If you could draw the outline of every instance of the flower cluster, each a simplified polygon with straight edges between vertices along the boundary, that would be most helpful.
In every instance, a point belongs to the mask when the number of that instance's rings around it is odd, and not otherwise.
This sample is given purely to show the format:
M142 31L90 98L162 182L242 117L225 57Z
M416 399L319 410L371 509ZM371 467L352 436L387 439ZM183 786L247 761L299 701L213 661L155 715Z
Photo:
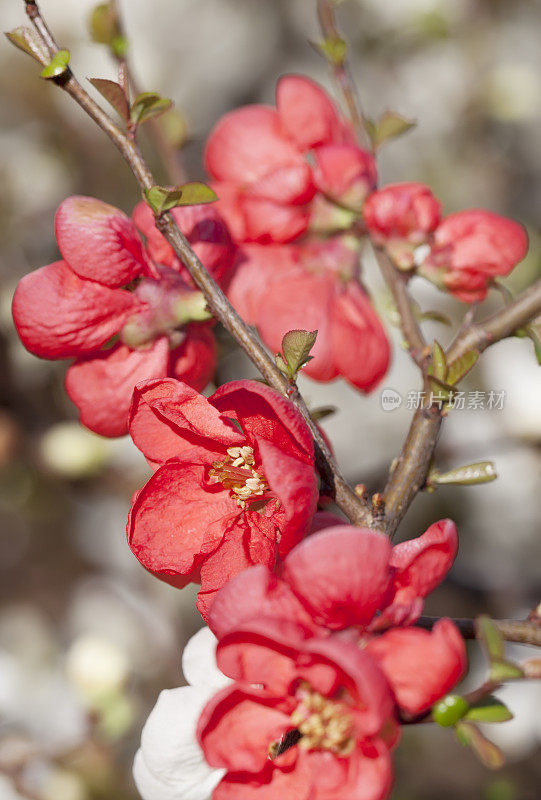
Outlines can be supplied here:
M20 338L30 352L47 359L76 359L66 373L66 391L80 411L81 422L92 430L106 436L118 436L127 432L128 411L134 386L139 380L175 375L197 389L204 388L213 374L215 365L215 342L210 328L203 298L195 289L184 269L155 245L155 236L149 228L146 205L137 208L133 221L119 210L95 198L74 196L60 204L55 221L55 232L62 259L26 275L19 283L13 300L13 315ZM219 280L226 278L233 263L235 250L226 227L215 209L206 205L176 210L177 221L211 273ZM138 233L136 225L149 237L146 247Z
M424 713L456 684L466 669L465 645L452 622L443 618L430 632L411 626L420 614L424 597L443 579L457 552L456 526L447 519L431 526L423 536L392 548L387 537L375 531L343 525L320 531L299 544L285 559L280 577L263 566L253 567L230 581L217 595L208 620L217 642L205 628L188 644L183 657L184 672L190 686L163 692L143 731L142 745L135 762L135 778L144 800L159 800L171 796L218 800L291 797L321 800L384 800L392 784L391 752L400 739L400 720Z

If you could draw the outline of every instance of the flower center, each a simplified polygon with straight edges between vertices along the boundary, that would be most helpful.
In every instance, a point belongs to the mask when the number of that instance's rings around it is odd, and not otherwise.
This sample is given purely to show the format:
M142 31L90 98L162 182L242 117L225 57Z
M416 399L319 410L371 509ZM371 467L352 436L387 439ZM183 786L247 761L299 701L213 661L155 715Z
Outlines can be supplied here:
M300 748L307 750L327 750L343 757L348 756L353 750L355 745L354 730L354 721L344 702L332 700L311 689L308 683L303 682L299 687L296 693L298 704L290 718L292 723L295 727L295 731L290 731L278 742L272 743L269 748L269 754L271 758L275 758L297 743Z
M210 471L210 477L222 483L224 487L230 490L240 508L245 508L247 502L258 497L262 497L269 489L265 476L258 472L254 468L255 461L252 447L247 445L240 447L231 447L227 449L227 458L221 462L214 462Z

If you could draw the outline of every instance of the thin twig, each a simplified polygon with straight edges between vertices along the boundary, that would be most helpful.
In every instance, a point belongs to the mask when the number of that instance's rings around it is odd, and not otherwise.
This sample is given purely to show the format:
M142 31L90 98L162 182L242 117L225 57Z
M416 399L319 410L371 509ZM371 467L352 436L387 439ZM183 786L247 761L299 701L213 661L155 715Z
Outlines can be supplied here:
M524 620L504 620L491 620L497 626L505 641L530 645L535 646L541 646L541 625L535 622ZM475 620L471 619L458 618L452 620L460 632L463 638L468 640L476 638ZM425 629L430 630L438 620L439 617L421 616L416 623L417 626Z
M167 212L156 218L156 224L190 274L198 288L202 291L213 314L231 334L247 354L270 386L289 398L303 416L313 435L317 465L326 491L332 495L351 522L361 525L372 525L372 512L367 502L356 495L341 474L328 447L311 417L304 401L297 389L278 368L250 327L242 320L191 248L187 240L178 227L171 213ZM54 81L69 94L107 135L120 151L142 189L149 189L156 183L135 142L129 138L87 93L75 78L70 69ZM27 14L52 57L59 48L46 25L35 0L25 3Z

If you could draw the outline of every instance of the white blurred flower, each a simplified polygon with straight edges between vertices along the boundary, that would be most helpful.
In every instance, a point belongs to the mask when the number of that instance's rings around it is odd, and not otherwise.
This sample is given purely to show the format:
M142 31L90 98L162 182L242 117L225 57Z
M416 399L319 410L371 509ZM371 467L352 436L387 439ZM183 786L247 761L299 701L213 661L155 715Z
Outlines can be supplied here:
M184 675L190 685L162 692L142 731L141 746L134 759L134 776L137 787L144 800L208 800L225 771L211 768L206 762L196 738L197 721L205 705L213 694L231 682L217 669L215 659L216 639L208 627L204 627L190 639L183 653L182 664Z
M103 698L121 690L127 680L129 672L128 660L122 649L106 638L94 635L85 635L75 640L68 651L66 663L66 674L84 700L92 706Z
M43 436L40 443L40 450L41 456L47 467L63 477L72 478L86 478L99 472L109 460L111 449L109 441L83 428L79 423L66 421L53 425Z

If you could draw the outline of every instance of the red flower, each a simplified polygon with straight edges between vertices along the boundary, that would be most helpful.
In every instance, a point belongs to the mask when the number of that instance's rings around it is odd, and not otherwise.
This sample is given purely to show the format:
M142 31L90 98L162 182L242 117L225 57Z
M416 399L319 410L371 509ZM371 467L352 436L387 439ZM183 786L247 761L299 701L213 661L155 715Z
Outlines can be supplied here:
M366 194L375 187L376 177L374 158L355 145L352 130L339 116L333 103L322 89L307 78L292 75L284 77L278 82L276 94L276 109L261 105L247 106L227 114L218 122L207 142L205 157L207 170L216 182L214 186L219 198L218 208L225 218L237 243L255 241L265 243L292 241L308 229L311 215L310 202L324 193L332 200L359 211Z
M132 221L118 209L93 198L74 196L63 202L58 210L55 221L56 237L63 259L30 273L19 282L13 301L13 315L20 338L29 351L45 359L76 358L66 375L66 390L79 409L83 424L102 435L117 436L126 433L129 406L134 384L143 379L174 374L201 390L208 382L215 366L215 343L207 325L187 324L191 319L200 319L204 306L200 298L175 270L158 266L149 259ZM220 269L225 268L226 258L224 246L218 243ZM192 214L204 216L208 211L191 209ZM234 257L229 245L229 265ZM213 253L209 242L206 250ZM195 226L188 232L194 234Z
M449 519L434 524L420 537L392 548L387 537L378 532L346 525L330 528L308 537L285 558L281 578L273 575L263 567L254 567L231 581L217 594L209 618L209 625L219 638L264 618L294 622L317 637L348 629L348 636L365 647L378 662L395 694L397 704L408 713L420 713L455 685L465 669L465 650L461 637L452 622L446 620L436 625L431 633L410 627L398 629L389 627L414 623L422 612L423 598L439 584L451 566L457 551L457 529Z
M295 797L299 800L384 800L393 782L389 747L396 742L396 726L392 718L392 698L387 682L374 660L353 644L339 639L306 638L306 631L293 624L263 620L233 631L220 640L216 655L219 668L236 682L216 695L204 708L198 724L198 738L209 765L227 770L213 794L213 800L278 800Z
M275 352L280 351L283 334L292 329L318 330L317 342L311 352L313 359L303 369L304 374L318 381L329 381L342 376L358 389L367 392L373 389L386 373L390 358L390 347L383 327L367 296L355 278L357 254L349 239L337 237L323 244L269 246L247 245L243 250L243 256L230 285L228 294L239 313L250 323L256 325L264 342Z
M385 247L396 264L403 269L411 269L414 265L414 249L427 241L430 235L437 227L441 217L441 206L427 186L419 183L400 183L388 185L372 193L367 199L363 209L363 215L371 237L375 244Z
M130 432L134 441L157 471L134 499L128 523L128 541L133 552L146 568L162 579L180 588L190 582L202 582L197 606L205 618L216 591L228 580L248 566L261 563L273 568L277 556L284 556L307 532L314 513L318 496L314 464L313 441L307 425L291 403L264 385L249 381L238 381L223 386L208 400L183 383L170 379L144 382L135 388L130 419Z
M485 210L467 210L450 215L444 219L435 231L432 249L421 267L420 272L464 302L474 302L485 299L492 278L508 274L526 255L528 248L528 239L524 228L514 221Z

